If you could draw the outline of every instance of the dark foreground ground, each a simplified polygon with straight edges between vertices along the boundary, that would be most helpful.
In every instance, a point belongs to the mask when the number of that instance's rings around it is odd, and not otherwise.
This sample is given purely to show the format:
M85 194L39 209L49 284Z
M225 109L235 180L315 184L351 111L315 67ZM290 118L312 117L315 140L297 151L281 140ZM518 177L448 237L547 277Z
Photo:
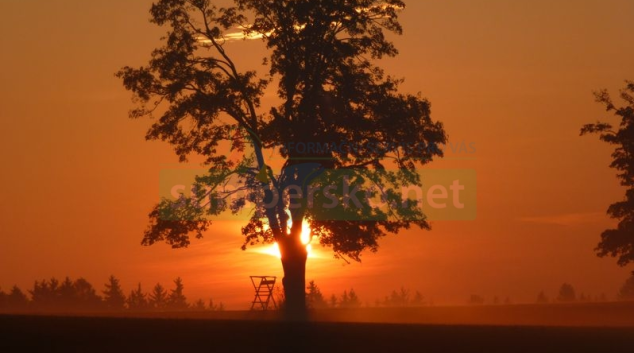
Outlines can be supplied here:
M84 317L10 316L0 316L0 352L233 352L427 352L481 352L485 353L502 352L599 352L603 353L634 352L634 328L623 327L601 328L586 327L482 326L356 323L330 323L326 322L288 323L275 320L212 320L208 319Z

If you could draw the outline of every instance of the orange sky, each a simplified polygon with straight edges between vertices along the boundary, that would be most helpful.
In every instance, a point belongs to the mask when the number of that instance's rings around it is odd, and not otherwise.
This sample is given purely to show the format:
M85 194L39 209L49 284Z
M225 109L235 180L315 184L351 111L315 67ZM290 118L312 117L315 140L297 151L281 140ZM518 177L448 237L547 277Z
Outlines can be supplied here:
M611 225L605 214L608 205L624 194L609 166L611 149L593 137L578 137L581 125L607 117L601 106L593 102L592 90L608 87L614 95L625 79L634 79L634 41L629 40L634 4L631 0L482 0L410 1L401 18L406 33L395 40L402 54L381 64L392 74L408 79L401 89L413 93L420 91L432 102L433 117L444 122L452 143L475 143L475 154L449 153L446 159L434 162L430 167L475 169L478 177L478 220L433 222L433 232L407 232L383 240L379 253L365 255L362 264L345 265L323 250L309 261L307 278L314 279L327 295L353 286L362 300L370 302L401 286L420 291L437 304L463 304L470 293L511 298L516 302L532 302L541 289L553 298L561 282L571 282L581 293L614 295L632 268L620 269L613 259L598 259L593 252L602 230ZM158 281L170 287L172 278L183 277L189 299L212 297L234 309L246 308L252 296L248 275L282 275L278 258L240 250L239 222L217 223L203 241L194 242L192 248L176 251L163 244L147 248L139 246L149 211L158 198L159 172L178 163L169 146L143 140L149 121L126 119L131 97L113 75L122 65L144 65L163 31L147 22L151 1L5 0L0 2L0 141L2 200L0 207L0 286L5 289L16 284L27 290L35 279L82 275L101 289L110 273L120 277L127 292L140 279L147 290ZM259 41L231 43L230 52L242 67L256 67L265 53Z

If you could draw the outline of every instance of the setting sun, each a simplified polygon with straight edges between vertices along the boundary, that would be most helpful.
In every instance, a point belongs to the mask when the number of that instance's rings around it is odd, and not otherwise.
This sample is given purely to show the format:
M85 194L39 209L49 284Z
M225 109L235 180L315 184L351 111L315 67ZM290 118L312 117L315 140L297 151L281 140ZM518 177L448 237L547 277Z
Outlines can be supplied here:
M310 236L310 231L311 233L310 227L305 220L302 225L302 230L301 239L302 243L306 245L306 248L308 253L308 257L311 258L315 257L312 246ZM276 257L281 259L281 254L277 242L255 251L258 253L264 254ZM290 220L289 225L290 227Z

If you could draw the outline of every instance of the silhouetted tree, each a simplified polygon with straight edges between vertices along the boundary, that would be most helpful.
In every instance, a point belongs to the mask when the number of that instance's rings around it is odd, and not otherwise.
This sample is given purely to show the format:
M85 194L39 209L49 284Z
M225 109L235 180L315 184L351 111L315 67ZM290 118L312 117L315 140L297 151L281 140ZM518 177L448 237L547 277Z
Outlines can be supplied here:
M426 305L424 296L418 291L416 291L414 297L411 302L412 306L422 306Z
M118 279L112 275L109 278L108 283L105 284L106 290L103 291L104 297L104 301L106 308L110 310L119 311L123 310L126 302L126 298L122 290Z
M35 281L34 285L32 290L29 290L31 297L33 308L37 310L44 310L61 309L61 305L60 298L61 294L59 290L59 280L52 278L49 280Z
M389 307L404 307L409 305L410 299L410 290L405 288L406 287L402 287L397 291L393 290L389 297L386 296L385 305Z
M0 311L6 309L7 307L7 295L0 287Z
M67 277L61 283L54 277L49 280L35 281L33 288L30 292L32 299L32 305L35 310L53 311L58 312L89 311L94 311L102 309L103 305L101 297L97 295L95 290L91 284L82 277L74 281Z
M210 299L208 307L210 311L224 311L225 309L225 307L223 303L221 301L220 303L216 305L212 299ZM278 299L277 299L275 300L280 300ZM279 306L279 301L278 304Z
M339 307L344 308L356 308L360 307L361 304L354 290L355 289L350 289L350 291L344 291L339 302Z
M361 305L361 303L355 291L351 288L348 294L348 298L347 307L352 308L359 308Z
M316 284L314 280L309 282L307 296L307 301L309 308L316 309L325 309L328 305L324 297L319 288Z
M141 283L138 283L137 289L131 291L127 299L127 305L128 309L132 311L139 312L149 309L149 305L146 294L142 290Z
M485 302L484 298L481 296L480 295L472 294L469 299L468 302L469 305L483 305Z
M59 281L55 278L53 276L48 282L48 289L49 293L54 296L55 294L53 293L57 293L57 295L60 295L60 285ZM70 281L70 280L67 276L66 278L66 282ZM42 282L43 285L44 281L44 279Z
M300 0L292 1L233 0L237 7L218 9L207 0L158 0L151 8L151 22L169 28L163 46L153 52L148 66L137 68L124 67L117 74L141 104L129 114L133 119L162 112L145 137L166 141L173 145L182 162L193 154L202 155L211 170L197 179L195 195L177 200L163 199L150 214L150 224L142 243L148 245L163 241L176 248L190 245L189 233L201 238L210 224L209 217L225 211L239 212L249 201L260 200L250 221L242 230L246 245L278 242L284 273L283 282L288 313L305 314L305 269L307 250L301 240L302 222L306 219L323 245L332 247L336 256L359 261L363 249L377 250L379 237L413 226L429 229L420 205L412 202L409 208L396 208L392 218L381 212L368 211L367 202L358 207L345 208L346 201L331 210L307 206L308 184L327 169L350 172L352 188L364 181L372 182L388 201L403 204L401 186L422 183L414 170L443 154L439 145L447 141L442 124L431 120L429 103L419 95L398 94L400 80L387 76L374 62L380 58L397 56L397 50L383 32L402 33L396 11L405 7L401 0ZM267 61L270 76L260 80L254 71L240 71L232 58L225 31L242 24L250 36L260 36L271 54ZM390 146L386 148L350 148L301 151L287 147L296 143L325 143L363 143L367 146ZM278 105L266 111L259 103L271 81L277 83ZM286 161L278 174L265 161L265 153L275 153ZM243 154L235 161L217 149L223 141L231 141L235 151ZM232 177L243 196L222 188ZM251 142L247 150L243 141L232 140L237 128ZM279 197L286 189L299 198ZM385 164L396 167L398 171L386 171ZM408 143L424 147L419 149L408 148ZM222 201L230 196L236 197L232 202ZM201 199L210 199L203 208ZM319 192L315 199L326 199ZM345 217L332 219L333 214Z
M149 302L152 309L159 310L165 310L167 306L168 298L168 294L160 283L157 283L152 292L149 296Z
M376 306L396 307L419 306L423 306L427 305L425 298L419 291L415 291L414 295L412 298L410 289L404 288L406 287L402 287L398 290L393 290L388 297L386 295L382 301L377 299Z
M73 284L75 300L76 300L76 307L81 310L90 311L95 310L99 310L103 308L102 298L96 294L96 290L94 288L85 278L80 278L75 280Z
M28 305L28 299L26 295L22 291L20 288L14 285L9 293L6 298L7 307L13 311L23 311L27 309Z
M626 87L620 91L620 96L626 104L620 108L616 106L606 89L595 93L596 100L605 106L607 111L617 116L616 128L610 123L601 122L585 125L581 131L581 135L592 133L597 133L602 141L615 146L610 167L616 169L622 186L627 187L624 200L612 204L608 209L607 213L612 218L618 220L617 228L605 230L601 236L602 240L597 246L596 251L600 257L610 256L618 258L618 264L623 267L634 261L634 81L626 81Z
M78 303L78 297L74 283L68 276L59 285L57 289L59 300L57 304L55 309L58 310L60 309L65 310L77 309Z
M618 296L620 300L634 300L634 271L632 274L626 281L621 288L619 292L619 296Z
M349 299L348 292L344 290L344 291L341 296L341 298L339 301L339 307L343 308L347 308L349 304L348 305Z
M206 311L207 309L207 307L204 301L205 300L199 299L191 306L191 309L194 311Z
M582 302L584 302L588 300L588 299L585 294L585 293L582 292L579 297L579 301Z
M557 301L562 302L572 302L576 301L576 296L575 291L573 286L567 283L564 283L560 288L559 293L557 299Z
M542 291L541 290L537 297L536 303L539 304L546 304L549 302L548 298L544 292Z
M277 306L278 310L282 311L285 309L285 305L286 301L284 290L279 287L276 287L274 296Z
M172 289L167 301L167 305L168 309L173 310L187 310L188 306L187 300L183 292L184 286L180 277L174 280L175 287L176 288Z
M335 294L332 294L331 298L330 296L329 304L331 308L336 308L338 305L338 300Z

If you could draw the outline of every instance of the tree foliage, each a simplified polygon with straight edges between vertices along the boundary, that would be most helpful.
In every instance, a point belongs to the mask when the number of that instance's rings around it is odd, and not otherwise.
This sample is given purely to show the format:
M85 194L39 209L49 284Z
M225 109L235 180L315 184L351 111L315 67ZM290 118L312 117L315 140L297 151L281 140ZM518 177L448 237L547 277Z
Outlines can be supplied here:
M7 294L3 291L1 287L0 288L0 309L3 309L7 307Z
M21 310L26 308L28 304L28 299L25 293L18 287L14 285L6 297L6 302L7 306L13 309Z
M147 66L122 68L117 75L139 104L130 113L131 118L149 117L154 119L145 138L169 142L182 162L194 155L201 156L208 171L197 177L193 195L162 199L150 214L150 222L142 242L145 246L163 241L175 248L189 246L191 236L202 237L216 216L229 212L238 214L248 206L249 222L241 229L244 237L243 249L250 245L276 242L280 248L287 312L305 312L305 270L307 251L301 240L303 221L309 221L312 237L317 237L322 245L332 248L336 257L360 261L363 250L377 251L380 237L414 226L430 229L421 206L414 202L407 207L391 207L387 210L374 209L366 199L353 207L347 207L346 187L335 188L336 208L309 207L309 189L319 176L324 189L342 179L351 181L352 191L365 184L373 187L362 195L380 198L390 205L403 205L402 186L422 184L416 170L442 154L441 144L447 142L443 125L431 119L430 103L420 95L399 94L400 79L389 76L376 64L379 59L399 54L387 34L402 34L397 11L406 7L402 0L354 0L334 2L330 0L235 0L232 7L218 8L209 0L159 0L151 6L151 22L168 29L161 46L153 51ZM264 60L266 67L264 75L237 67L230 44L230 32L242 27L246 38L260 38L270 54ZM295 144L359 143L363 148L325 148L300 150L290 147ZM268 88L274 85L277 99L270 109L261 103ZM285 163L275 171L264 155L278 155ZM222 149L228 143L240 157L228 156ZM322 201L329 198L325 192L317 192L314 196ZM236 130L249 141L235 140ZM335 170L334 178L327 172Z
M621 288L618 296L620 300L634 300L634 271L629 278L626 281Z
M155 310L161 311L166 309L168 304L168 295L166 291L163 286L158 282L153 289L149 296L149 303L151 307Z
M576 294L575 290L573 286L567 283L564 283L560 288L559 293L557 299L557 301L562 302L573 302L577 300Z
M122 310L124 307L126 302L126 298L122 290L118 279L112 275L111 275L105 285L106 288L103 292L104 297L103 299L106 306L109 310L116 310L114 311Z
M126 297L123 293L119 280L114 276L110 276L103 292L104 296L99 296L93 286L84 278L73 280L68 276L61 282L55 278L47 280L35 281L32 289L28 290L30 297L15 285L8 294L0 289L0 310L14 312L84 313L89 312L94 313L106 311L121 312L128 310L132 312L163 311L185 311L191 307L183 293L184 289L183 283L180 277L174 281L175 287L169 292L159 283L154 288L153 292L148 295L142 289L141 283ZM216 305L211 302L208 310L217 311L224 310L224 304L220 302ZM200 309L200 303L197 304Z
M358 308L362 305L355 291L351 288L348 292L344 290L338 303L339 308Z
M28 292L31 294L31 303L34 308L38 310L49 311L100 311L103 307L102 298L97 294L95 289L86 279L82 278L73 281L68 276L60 283L55 277L49 280L35 281L33 289Z
M136 289L131 291L126 301L128 309L131 311L140 312L148 310L150 304L148 301L147 296L142 290L141 283L139 283Z
M468 304L471 305L483 305L485 302L485 298L480 295L476 294L472 294L467 301Z
M446 142L442 124L431 120L429 102L418 95L398 94L400 80L388 76L375 64L375 60L399 53L384 32L402 33L397 11L405 6L402 1L357 0L342 2L319 0L277 1L236 0L233 8L217 8L205 0L160 0L151 7L152 23L169 28L162 47L155 50L148 65L138 68L125 67L117 74L141 104L129 113L132 118L158 115L145 137L169 142L183 162L192 154L202 155L210 169L209 174L198 179L210 192L198 196L222 200L224 195L220 186L232 177L237 177L249 193L234 203L211 202L208 210L197 208L195 203L162 201L150 215L151 221L143 243L147 245L163 240L174 247L188 246L190 233L200 238L210 224L206 216L229 210L236 212L256 196L256 190L281 190L282 186L300 182L292 178L298 172L292 166L319 158L316 168L339 168L383 171L379 180L387 190L398 184L416 181L411 174L384 172L386 161L402 170L412 170L442 153L437 145ZM363 249L376 250L378 238L413 224L428 229L425 220L411 222L399 220L366 222L319 220L304 209L290 209L291 219L296 221L308 218L322 244L332 247L336 254L358 260ZM226 33L237 26L245 27L245 35L261 38L271 54L267 59L268 71L263 77L252 71L240 71L232 59ZM279 207L261 211L244 227L245 245L276 241L281 244L292 232L288 227L288 202L280 201ZM301 155L284 147L295 142L322 142L326 141L356 141L371 145L400 146L404 142L419 143L429 147L417 152L401 147L383 150L349 149ZM230 159L218 149L224 140L230 142L235 129L244 129L255 151L237 161ZM265 149L280 155L288 161L281 173L274 173L263 158ZM266 88L276 81L279 104L268 110L262 109L261 101ZM265 229L261 216L266 216L269 227ZM182 206L191 206L188 211L182 211Z
M338 306L339 302L339 301L336 295L334 294L332 294L328 302L331 308L336 308Z
M200 299L199 299L192 305L191 309L194 311L203 311L207 310L206 304L205 304L204 300Z
M167 300L167 307L171 310L184 310L188 308L187 300L184 294L184 286L181 278L179 277L174 280L175 288L171 290L171 292Z
M213 299L211 299L209 300L208 309L210 311L224 311L225 309L224 303L220 302L217 304L214 303Z
M622 186L626 187L625 196L623 200L612 204L608 209L607 214L618 222L617 228L605 230L601 236L601 240L596 249L598 255L602 257L608 256L617 257L619 265L624 266L634 261L634 81L626 81L626 87L620 91L620 97L626 104L620 107L615 104L607 90L603 90L595 93L597 101L605 106L607 111L613 113L618 119L616 124L598 121L597 123L585 125L581 131L582 135L593 133L598 135L602 141L615 146L610 167L616 169Z
M325 299L320 289L316 284L314 280L311 280L307 288L307 303L309 308L314 309L322 309L327 308L328 304Z

